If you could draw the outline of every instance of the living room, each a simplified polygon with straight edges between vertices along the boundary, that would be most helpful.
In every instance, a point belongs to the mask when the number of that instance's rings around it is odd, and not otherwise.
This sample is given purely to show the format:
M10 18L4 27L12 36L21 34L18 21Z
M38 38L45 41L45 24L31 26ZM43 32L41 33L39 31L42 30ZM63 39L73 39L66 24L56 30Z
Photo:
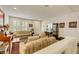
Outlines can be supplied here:
M61 5L54 5L54 6L51 5L51 6L50 5L2 5L0 7L1 10L0 11L1 11L1 20L0 20L0 23L1 25L0 25L1 31L2 32L0 37L1 38L1 41L8 42L7 44L9 44L6 46L6 48L1 51L2 54L32 54L32 53L36 53L39 54L39 53L46 53L46 54L50 54L51 52L52 54L56 53L57 54L58 53L62 54L63 53L65 54L65 53L70 53L70 54L79 53L77 52L77 42L78 42L79 35L78 34L79 34L78 28L79 29L78 25L79 23L78 22L79 22L78 18L79 19L79 8L78 8L79 6L78 5L71 5L70 7L69 5L65 5L65 6L64 5L61 6ZM66 44L67 51L65 51L63 50L65 47L62 46L63 45ZM60 45L61 45L61 47L60 46L58 46L60 42L62 42ZM51 46L53 46L54 48L51 49ZM56 48L57 46L60 48ZM55 49L52 51L52 49ZM49 52L46 52L46 51L49 51ZM74 38L75 40L73 40ZM70 49L69 47L71 47ZM3 52L3 50L5 51ZM7 52L8 49L8 52ZM7 36L9 36L7 37ZM2 37L4 37L2 38ZM68 37L66 38L66 37ZM3 39L3 38L5 38ZM63 42L65 42L63 43ZM72 42L74 42L72 43ZM73 43L75 43L73 44ZM70 44L68 45L68 44ZM32 45L34 45L32 46ZM71 46L71 45L73 45ZM7 47L8 46L8 48ZM4 36L3 35L4 35ZM6 39L7 38L7 39ZM2 43L2 42L1 42ZM69 46L70 45L70 46ZM62 48L62 49L61 49ZM48 50L47 49L48 49ZM56 50L57 49L57 50ZM60 49L61 49L61 50ZM66 49L65 49L66 50ZM62 51L61 50L62 50ZM61 52L60 52L61 51Z

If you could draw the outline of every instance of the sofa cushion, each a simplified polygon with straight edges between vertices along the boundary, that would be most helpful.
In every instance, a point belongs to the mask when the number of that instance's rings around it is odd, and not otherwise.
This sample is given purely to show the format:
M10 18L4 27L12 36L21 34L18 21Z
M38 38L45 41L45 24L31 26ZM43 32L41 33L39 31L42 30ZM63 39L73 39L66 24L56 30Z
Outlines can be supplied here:
M33 53L33 42L28 42L30 43L27 43L25 47L26 47L25 52L27 54Z
M28 42L33 41L39 39L39 36L29 36L28 39L27 43Z
M43 32L39 34L40 38L45 37L47 35Z

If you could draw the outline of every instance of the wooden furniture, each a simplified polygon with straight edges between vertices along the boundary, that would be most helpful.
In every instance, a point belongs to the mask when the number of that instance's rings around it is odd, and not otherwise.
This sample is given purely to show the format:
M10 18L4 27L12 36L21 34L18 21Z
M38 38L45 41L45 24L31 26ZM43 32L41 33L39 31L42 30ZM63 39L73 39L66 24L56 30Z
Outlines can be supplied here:
M54 32L53 30L53 36L55 36L57 40L59 36L59 28L58 23L57 23L52 24L56 27L55 30Z
M20 52L20 42L19 38L14 38L12 42L12 49L11 54L19 54Z
M7 41L9 45L8 49L9 47L9 54L11 50L10 51L11 47L11 41L10 37L8 37L2 34L0 34L0 41L4 42L5 44Z
M57 40L61 40L65 38L63 37L59 37L59 27L62 28L64 28L65 24L66 23L54 23L53 25L57 26L56 27L55 31L56 29L56 31L53 32L53 36L55 36Z
M64 37L59 37L58 40L60 40L64 39Z
M12 45L12 52L10 53L15 54L19 54L19 49L20 45L19 47L20 42L13 42Z
M51 35L52 37L53 32L45 32L46 35L50 37Z

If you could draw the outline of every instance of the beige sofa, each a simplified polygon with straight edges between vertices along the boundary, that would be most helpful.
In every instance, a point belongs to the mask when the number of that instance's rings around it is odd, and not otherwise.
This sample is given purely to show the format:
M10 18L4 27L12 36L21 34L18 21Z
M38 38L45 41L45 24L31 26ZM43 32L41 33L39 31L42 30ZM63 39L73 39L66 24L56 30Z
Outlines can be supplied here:
M23 51L25 54L30 54L42 49L58 41L56 39L55 37L44 37L37 40L31 41L27 43L26 42L25 49L24 47Z
M40 38L39 36L29 36L27 42L33 41L36 40Z
M29 35L27 42L33 41L44 37L47 37L45 33L43 32L38 35L30 36Z
M27 38L27 36L31 36L31 32L29 31L16 31L12 34L16 37L18 37L22 39L25 38Z

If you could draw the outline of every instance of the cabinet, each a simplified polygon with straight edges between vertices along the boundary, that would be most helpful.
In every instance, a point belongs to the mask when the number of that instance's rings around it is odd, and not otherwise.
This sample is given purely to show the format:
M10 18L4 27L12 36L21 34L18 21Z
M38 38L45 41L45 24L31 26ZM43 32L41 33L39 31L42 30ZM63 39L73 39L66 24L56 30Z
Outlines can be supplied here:
M19 54L19 50L20 46L19 47L20 42L13 42L12 45L12 52L10 53L15 54Z
M55 27L53 32L53 36L57 37L55 38L58 39L59 35L59 30L58 23L54 23L53 26Z

